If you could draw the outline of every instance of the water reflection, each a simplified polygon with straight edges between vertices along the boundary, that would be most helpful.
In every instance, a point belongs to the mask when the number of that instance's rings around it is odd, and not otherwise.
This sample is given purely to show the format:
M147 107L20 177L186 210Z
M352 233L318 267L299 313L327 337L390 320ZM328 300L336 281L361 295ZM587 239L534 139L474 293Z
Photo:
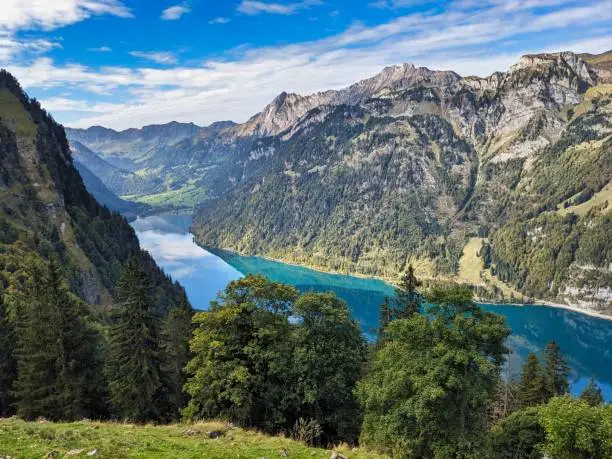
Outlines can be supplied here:
M379 306L386 296L393 296L393 288L381 281L341 275L334 275L254 257L244 257L228 252L215 250L211 252L197 246L188 231L191 221L190 217L160 216L137 220L133 223L142 244L165 270L184 285L192 303L197 309L206 309L209 303L228 282L248 273L261 274L275 281L293 285L301 291L334 292L348 304L355 318L361 325L366 334L372 336L377 327ZM538 306L483 305L484 309L504 315L513 333L508 342L508 347L512 350L508 364L510 375L517 375L522 363L529 352L540 352L550 339L558 342L572 369L572 393L581 393L591 376L595 377L601 386L606 400L612 400L612 350L608 343L612 343L612 322L561 309Z

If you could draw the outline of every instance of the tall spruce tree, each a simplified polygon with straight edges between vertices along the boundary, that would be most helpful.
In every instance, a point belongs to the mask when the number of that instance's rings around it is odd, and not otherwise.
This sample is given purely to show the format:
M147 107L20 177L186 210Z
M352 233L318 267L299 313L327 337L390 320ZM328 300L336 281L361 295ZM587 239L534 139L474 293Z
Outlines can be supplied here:
M392 319L392 308L389 302L389 298L385 297L380 307L379 327L378 332L378 342L382 341L385 329L389 323Z
M5 417L10 416L13 412L11 391L13 383L16 378L15 341L12 323L8 316L8 312L4 303L2 287L0 283L0 417Z
M91 385L90 376L97 371L94 367L96 348L95 335L91 332L82 316L85 309L83 303L70 293L62 281L60 269L57 263L51 261L48 267L39 267L34 269L34 277L28 295L28 301L19 306L19 320L17 358L18 377L15 383L15 394L17 414L27 419L31 419L40 416L58 420L71 420L83 418L93 414L90 408L95 399L99 388Z
M183 297L169 312L162 326L162 343L163 359L162 363L163 375L163 382L167 396L168 406L166 416L171 419L178 419L180 415L180 410L185 406L186 400L183 389L186 380L184 369L190 358L189 343L193 329L192 323L193 311L186 297Z
M529 407L538 405L546 401L546 388L542 369L539 361L535 353L530 353L522 368L521 377L518 390L519 405L522 407Z
M412 265L409 265L406 271L400 280L398 287L395 291L396 295L396 305L394 313L394 318L407 318L419 312L422 302L422 298L417 290L423 283L416 278Z
M563 395L569 392L569 387L568 376L570 371L558 344L554 341L550 341L547 345L544 352L544 378L547 394L547 400L553 397Z
M151 289L150 280L141 267L137 257L132 257L127 261L118 283L117 290L121 305L113 312L113 320L109 332L109 353L106 372L109 384L111 400L120 417L136 421L159 419L163 416L160 407L167 406L163 395L157 318L153 312L155 304L149 293Z
M588 385L582 393L580 398L585 401L591 406L597 406L603 404L604 401L602 391L596 382L594 378L591 378Z

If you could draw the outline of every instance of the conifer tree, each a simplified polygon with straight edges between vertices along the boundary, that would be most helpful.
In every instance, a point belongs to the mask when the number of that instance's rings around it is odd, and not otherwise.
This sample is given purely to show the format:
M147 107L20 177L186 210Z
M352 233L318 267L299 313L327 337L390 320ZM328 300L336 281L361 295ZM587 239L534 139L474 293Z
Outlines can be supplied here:
M162 328L162 339L164 384L167 395L168 404L167 415L168 419L177 419L180 415L180 411L184 406L187 400L182 390L186 380L184 373L184 369L190 359L189 342L191 338L193 328L192 323L193 311L186 297L182 297L177 304L170 310Z
M15 346L15 337L13 331L13 325L8 316L8 312L4 304L2 288L0 284L0 417L6 417L13 414L11 393L13 383L16 377Z
M523 366L519 386L519 393L518 395L520 407L526 407L535 406L543 403L546 399L546 389L541 366L535 353L530 353L526 361Z
M384 333L385 328L392 319L392 311L391 307L389 303L389 298L385 297L380 307L380 316L379 321L380 323L378 333L378 340L381 341Z
M594 378L591 378L588 385L582 393L580 398L585 401L591 406L598 406L604 403L603 397L601 388L597 384Z
M137 421L159 419L162 415L160 407L166 404L162 394L161 363L159 348L159 340L153 300L150 296L151 285L148 277L141 267L138 258L132 256L126 263L117 287L120 305L113 313L113 322L109 331L109 354L107 364L107 374L111 399L112 403L122 418Z
M90 376L98 370L94 367L96 346L95 337L89 330L81 315L83 311L81 302L68 291L61 278L60 267L52 260L47 268L35 268L33 285L28 293L28 302L19 306L19 320L17 359L18 375L15 385L15 396L18 415L27 419L43 416L52 419L71 420L83 418L91 414L90 405L96 398L95 394L99 388L91 385Z
M550 341L547 345L544 352L544 359L545 363L544 370L544 381L546 386L547 396L547 400L550 398L568 393L569 389L568 374L569 376L569 368L562 354L559 345L554 341Z
M396 294L396 308L394 318L407 318L419 312L422 300L417 290L423 283L416 278L412 265L409 265L406 272L400 280L398 288L395 290Z

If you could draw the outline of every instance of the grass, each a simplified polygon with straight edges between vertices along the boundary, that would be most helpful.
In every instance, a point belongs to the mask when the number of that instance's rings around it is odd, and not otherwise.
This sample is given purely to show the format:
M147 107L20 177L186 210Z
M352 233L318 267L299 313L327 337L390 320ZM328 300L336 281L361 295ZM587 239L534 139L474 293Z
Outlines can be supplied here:
M207 195L207 190L204 188L193 185L194 184L189 184L179 189L148 195L144 195L122 196L122 199L143 203L156 207L161 206L188 207L192 207L204 201Z
M484 268L482 258L478 256L478 252L482 248L483 238L471 237L464 248L462 256L459 263L459 268L458 275L460 279L474 285L482 284L481 272Z
M464 248L462 256L459 263L458 278L459 281L468 283L472 285L478 285L485 286L489 284L499 288L507 299L513 297L519 300L523 298L522 294L497 278L492 274L490 269L485 269L482 258L478 255L484 240L485 239L476 237L471 237Z
M286 438L267 436L254 431L234 428L220 422L207 422L190 425L178 425L160 426L94 422L60 423L33 423L11 418L0 420L0 457L9 456L16 458L34 458L39 459L54 451L57 457L88 457L86 453L96 450L95 457L102 458L244 458L281 458L280 451L284 449L288 458L330 458L331 450L307 447L303 444ZM366 458L382 458L382 456L362 450L345 447L336 450L351 459ZM223 431L224 435L215 439L210 439L206 433L214 430Z
M20 101L9 91L3 88L0 92L0 113L2 113L2 117L16 132L18 136L26 137L31 139L36 136L37 128L29 114L24 108Z
M593 208L601 206L602 213L606 213L612 210L612 182L609 182L605 187L595 194L587 201L578 205L565 208L561 206L557 213L564 215L571 213L581 216L584 216L587 212Z

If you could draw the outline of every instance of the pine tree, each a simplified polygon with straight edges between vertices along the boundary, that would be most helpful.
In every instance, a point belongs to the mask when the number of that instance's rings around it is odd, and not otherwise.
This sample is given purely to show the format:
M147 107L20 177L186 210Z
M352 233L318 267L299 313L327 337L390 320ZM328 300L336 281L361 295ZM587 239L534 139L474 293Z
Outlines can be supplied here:
M523 366L518 391L519 405L523 407L537 406L546 400L546 389L541 366L537 357L534 353L530 353L525 364Z
M13 414L11 393L13 383L16 377L15 344L15 338L13 330L13 325L8 316L8 312L4 304L2 288L0 284L0 417L7 417Z
M15 385L15 396L18 415L27 419L43 416L51 419L66 420L74 420L90 415L89 403L94 399L98 388L92 386L89 376L97 371L95 364L96 339L82 318L83 305L75 296L70 293L62 281L60 267L52 260L47 268L35 268L33 285L28 293L28 303L19 305L19 320L17 359L18 375Z
M395 318L407 318L419 312L421 304L421 297L417 291L417 290L423 283L416 278L412 265L409 265L407 270L400 280L398 288L395 290L396 296L396 303Z
M186 400L183 389L186 379L184 373L184 369L190 359L189 342L191 338L193 328L192 323L193 311L186 297L179 299L179 303L170 310L163 324L162 333L163 367L164 378L163 383L167 394L168 406L166 416L170 419L177 419L180 415L180 410L185 406Z
M381 342L384 332L385 328L392 319L392 312L388 297L385 297L383 302L380 307L380 316L379 320L380 324L378 332L378 341Z
M544 381L546 386L547 396L547 400L550 398L568 393L569 389L568 374L569 376L569 368L562 354L559 345L554 341L550 341L545 348L544 355L545 364L544 369Z
M161 388L161 365L157 321L154 312L154 303L149 294L151 287L149 279L141 267L137 257L132 257L127 261L118 283L118 294L121 304L113 313L113 322L109 332L109 354L106 373L108 378L111 400L121 418L137 421L159 419L162 415L160 407L165 405Z
M598 406L604 403L601 387L599 387L594 378L591 378L588 385L582 393L580 398L584 400L591 406Z

